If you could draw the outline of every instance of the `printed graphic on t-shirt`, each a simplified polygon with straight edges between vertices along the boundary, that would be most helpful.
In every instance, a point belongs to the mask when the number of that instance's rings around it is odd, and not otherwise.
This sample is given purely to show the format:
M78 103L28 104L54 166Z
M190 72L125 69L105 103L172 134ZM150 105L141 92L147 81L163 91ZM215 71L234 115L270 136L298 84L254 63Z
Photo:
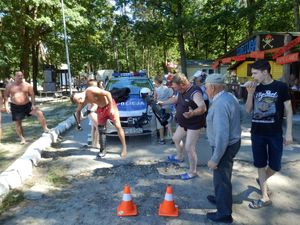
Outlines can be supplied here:
M254 106L252 122L261 123L273 123L275 122L276 108L276 102L278 97L278 93L276 92L272 92L269 90L265 92L260 92L256 93L254 100Z

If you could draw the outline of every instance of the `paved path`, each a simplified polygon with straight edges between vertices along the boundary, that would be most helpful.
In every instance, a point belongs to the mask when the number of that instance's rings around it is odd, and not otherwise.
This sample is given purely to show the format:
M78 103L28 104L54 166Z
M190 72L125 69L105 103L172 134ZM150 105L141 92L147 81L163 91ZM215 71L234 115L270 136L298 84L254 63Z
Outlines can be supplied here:
M174 146L169 144L165 145L158 145L154 139L137 137L128 138L128 156L125 160L119 159L120 144L118 138L109 138L108 143L109 157L102 160L95 160L95 152L91 149L85 148L89 130L87 120L83 122L84 131L79 132L74 129L64 133L62 142L44 151L43 158L40 162L38 167L34 169L34 185L24 187L26 199L22 204L9 210L0 217L0 224L8 225L13 224L62 224L66 225L77 224L170 224L178 225L201 224L212 224L205 219L206 212L213 210L214 206L207 202L206 195L213 193L212 180L212 175L205 166L198 166L199 177L186 182L178 179L178 175L186 170L187 164L172 165L165 163L166 156L174 152ZM243 125L243 139L242 146L235 160L232 183L233 187L234 202L233 209L234 224L257 224L261 225L270 224L299 224L300 216L300 181L299 177L300 171L299 161L300 157L300 144L296 143L285 149L284 154L282 171L270 179L269 184L272 194L271 198L273 202L271 206L258 210L252 210L248 208L249 201L259 197L259 189L255 181L256 171L252 165L249 126L247 119ZM121 218L116 216L116 209L122 198L123 186L127 183L131 185L133 200L138 206L139 216L130 218ZM180 214L179 218L165 218L157 216L158 207L164 196L167 183L173 186L175 203L179 205ZM46 179L48 168L60 168L67 178L70 184L62 187L51 185ZM198 144L200 158L203 151L210 151L207 141L203 135ZM294 137L300 137L299 122L296 122Z

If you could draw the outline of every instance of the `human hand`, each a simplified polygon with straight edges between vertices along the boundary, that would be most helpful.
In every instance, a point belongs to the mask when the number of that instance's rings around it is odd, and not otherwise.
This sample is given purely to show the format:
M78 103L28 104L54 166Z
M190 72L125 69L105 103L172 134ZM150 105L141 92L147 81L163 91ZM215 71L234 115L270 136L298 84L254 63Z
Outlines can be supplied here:
M8 107L6 108L5 109L6 113L10 114L11 112L10 108Z
M258 84L256 81L248 81L244 84L240 86L245 87L246 87L246 91L247 89L248 94L252 94L254 93L256 88Z
M293 139L291 135L286 135L284 139L284 143L285 145L289 145L293 143Z
M32 105L30 114L33 115L36 113L37 108L33 105Z
M158 101L155 103L161 106L163 105L163 101Z
M183 115L184 117L188 119L189 118L193 117L194 116L194 112L191 107L189 107L189 111L188 112L184 112Z
M218 168L216 163L212 162L214 161L209 160L207 164L207 165L210 169L214 170Z

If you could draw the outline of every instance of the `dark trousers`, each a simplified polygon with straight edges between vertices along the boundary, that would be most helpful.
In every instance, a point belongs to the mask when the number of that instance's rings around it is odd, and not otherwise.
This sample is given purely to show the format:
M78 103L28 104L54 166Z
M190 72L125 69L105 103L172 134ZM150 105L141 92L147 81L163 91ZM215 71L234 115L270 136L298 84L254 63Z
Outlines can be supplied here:
M216 200L217 211L220 216L231 215L232 213L232 187L231 180L233 164L233 159L237 153L240 147L242 141L238 141L238 142L232 145L228 146L225 152L218 165L218 167L213 173L213 180L215 192Z

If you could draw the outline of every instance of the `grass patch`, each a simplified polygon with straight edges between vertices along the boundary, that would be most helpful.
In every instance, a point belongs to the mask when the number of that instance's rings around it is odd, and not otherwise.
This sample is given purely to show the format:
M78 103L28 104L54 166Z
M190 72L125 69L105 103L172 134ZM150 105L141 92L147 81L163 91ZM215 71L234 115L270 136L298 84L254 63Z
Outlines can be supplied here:
M49 170L47 177L47 181L51 183L55 186L59 186L60 187L65 186L69 184L69 181L67 177L66 176L67 169L61 166L59 167L51 167Z
M15 126L14 122L6 123L3 129L2 144L0 147L0 172L1 172L21 155L23 154L28 145L24 146L19 145L19 139L17 135L15 130ZM53 101L43 103L36 104L43 112L49 128L53 128L66 119L71 116L76 109L76 105L72 105L70 101L58 101L60 102ZM23 128L26 141L30 143L39 138L42 134L43 130L36 117L32 116L27 118L22 121Z
M17 205L25 199L22 191L15 189L11 191L10 191L7 196L3 199L2 204L0 206L0 215L8 209L13 206Z

